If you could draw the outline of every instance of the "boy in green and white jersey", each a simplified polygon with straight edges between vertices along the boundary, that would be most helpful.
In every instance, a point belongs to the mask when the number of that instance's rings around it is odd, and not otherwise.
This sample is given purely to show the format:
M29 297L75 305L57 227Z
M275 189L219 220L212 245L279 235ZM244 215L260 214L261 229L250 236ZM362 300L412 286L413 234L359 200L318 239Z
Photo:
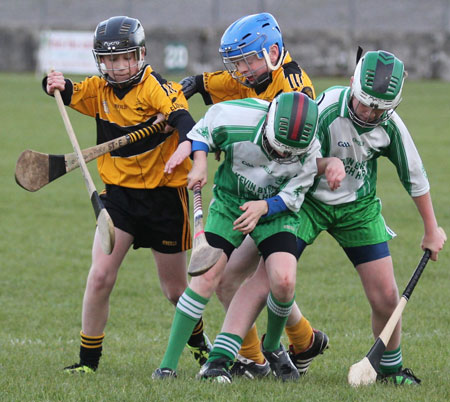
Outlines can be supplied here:
M339 243L355 266L372 309L372 325L374 337L378 336L397 304L399 299L392 261L387 242L396 235L387 227L381 214L381 202L376 196L377 158L384 155L394 164L401 182L415 203L424 223L425 232L421 246L432 251L431 259L435 260L445 241L445 236L438 227L429 193L430 187L421 159L408 130L395 110L400 102L405 73L403 63L392 54L384 51L367 52L357 66L349 88L331 88L323 93L318 100L320 114L318 135L322 145L323 156L337 156L345 164L346 176L338 190L330 192L321 178L317 180L307 197L301 214L302 224L298 233L303 247L312 243L322 230L327 230ZM420 382L409 369L403 369L400 341L401 335L401 322L396 328L381 361L379 379L397 384L416 384Z
M255 98L271 101L282 92L298 91L307 94L310 98L315 99L315 90L307 73L293 60L285 47L281 28L273 15L265 12L241 17L232 23L225 31L220 41L219 52L226 68L222 71L208 72L199 75L187 77L180 82L183 86L183 91L187 100L196 93L201 94L206 105L225 101L249 98ZM236 290L245 279L253 274L260 261L260 255L254 241L248 236L238 249L234 251L227 264L226 270L216 290L216 295L226 310ZM267 376L270 372L270 368L260 349L260 338L255 324L247 334L232 370L232 376L245 376L252 379ZM327 335L321 331L313 329L307 318L302 315L297 306L293 306L296 313L296 320L286 327L286 334L296 349L303 352L321 345L321 349L326 348L328 341ZM188 149L184 156L177 151L171 157L167 163L166 173L171 173L171 167L175 161L181 161L190 154L190 143L180 144L179 150Z
M395 166L401 182L414 201L423 220L425 231L421 247L431 251L431 259L435 261L446 240L445 234L438 226L434 213L429 190L429 183L420 156L406 127L395 111L400 102L405 73L403 63L393 55L384 51L367 52L358 62L350 87L333 87L318 96L319 114L318 133L323 157L339 157L345 165L346 176L337 190L331 191L322 177L318 177L306 196L300 212L300 222L298 234L299 255L325 229L336 239L356 268L372 310L372 326L374 337L378 336L398 303L399 298L392 261L387 243L395 235L386 225L381 213L381 202L376 196L377 158L385 155ZM397 384L417 384L421 381L408 369L403 368L400 340L402 323L398 323L381 360L379 380ZM261 297L268 290L256 285L266 283L260 273L241 287L235 296L228 310L226 322L236 322L232 319L240 314L239 305L245 300L248 311L255 311ZM296 363L295 354L290 350L291 359ZM245 317L252 321L256 317ZM249 300L249 293L254 301Z
M239 247L246 235L250 234L260 250L269 274L270 290L267 300L268 310L268 328L262 343L262 350L273 371L284 380L298 378L299 374L280 342L280 338L294 301L296 269L296 234L299 222L297 214L303 201L305 193L312 184L317 171L316 158L320 158L320 145L315 135L317 124L317 104L301 92L280 94L272 103L257 99L249 99L223 102L211 107L204 117L194 127L187 136L193 140L194 163L188 178L188 189L198 183L204 187L207 179L207 152L225 151L225 158L215 175L213 197L204 230L209 244L224 251L218 262L205 274L193 278L178 304L169 340L169 346L160 367L154 375L162 377L158 370L165 373L165 377L175 371L179 356L177 349L182 350L192 329L218 285L228 259L235 248ZM233 350L226 356L215 354L209 358L228 368L233 361L249 328L239 334L221 334L219 340ZM231 382L231 376L228 372L225 381Z

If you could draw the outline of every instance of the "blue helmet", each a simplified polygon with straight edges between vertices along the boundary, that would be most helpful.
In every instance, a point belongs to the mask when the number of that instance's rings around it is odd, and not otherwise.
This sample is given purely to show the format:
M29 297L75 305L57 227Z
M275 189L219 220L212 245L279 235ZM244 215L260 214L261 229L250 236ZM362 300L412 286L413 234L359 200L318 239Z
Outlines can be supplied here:
M219 51L225 65L235 79L247 86L255 86L249 85L246 79L238 74L234 65L236 62L244 60L248 57L254 55L261 59L264 58L266 62L268 72L278 69L284 58L284 45L281 31L277 22L271 14L267 13L262 13L245 16L239 19L229 26L223 34ZM275 44L278 46L280 56L275 64L272 63L269 56L270 47ZM265 74L263 81L269 78L269 74ZM261 83L260 78L257 83Z

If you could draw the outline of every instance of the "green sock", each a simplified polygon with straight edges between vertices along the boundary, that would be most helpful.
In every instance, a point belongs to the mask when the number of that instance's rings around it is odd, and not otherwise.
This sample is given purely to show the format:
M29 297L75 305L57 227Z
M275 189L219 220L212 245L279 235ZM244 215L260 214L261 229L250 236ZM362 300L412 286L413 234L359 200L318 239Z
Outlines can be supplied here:
M178 301L169 339L168 345L159 368L169 368L175 371L180 357L186 344L190 337L194 328L202 315L206 305L209 300L197 294L188 287Z
M237 335L228 333L221 332L215 339L212 351L210 352L208 362L214 361L219 358L226 357L229 361L230 365L234 360L239 351L243 341L244 340Z
M398 348L392 351L385 351L382 356L379 369L381 373L385 374L389 374L396 373L401 369L402 365L402 356L401 345Z
M267 301L268 320L267 323L267 332L264 338L263 345L265 351L272 352L276 350L280 347L280 341L282 333L291 311L295 298L288 302L284 303L275 299L270 291Z

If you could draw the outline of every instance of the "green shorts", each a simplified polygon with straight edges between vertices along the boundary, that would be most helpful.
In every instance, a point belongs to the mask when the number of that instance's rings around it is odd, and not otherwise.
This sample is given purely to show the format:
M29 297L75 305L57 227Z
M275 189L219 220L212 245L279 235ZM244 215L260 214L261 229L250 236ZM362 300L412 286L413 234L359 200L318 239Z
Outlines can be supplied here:
M338 242L343 247L354 247L377 244L390 240L397 235L386 225L381 213L381 203L380 199L372 195L368 196L356 201L339 205L328 205L315 199L311 196L307 195L299 213L300 220L300 224L297 236L309 244L313 243L319 234L326 229Z
M242 232L233 229L233 223L243 212L238 208L249 200L237 197L219 190L215 188L213 197L209 207L208 215L205 227L205 232L213 233L224 238L237 248L242 242L245 236ZM279 213L263 218L261 218L255 228L250 235L258 246L264 239L281 232L288 232L296 235L299 226L298 215L290 211Z

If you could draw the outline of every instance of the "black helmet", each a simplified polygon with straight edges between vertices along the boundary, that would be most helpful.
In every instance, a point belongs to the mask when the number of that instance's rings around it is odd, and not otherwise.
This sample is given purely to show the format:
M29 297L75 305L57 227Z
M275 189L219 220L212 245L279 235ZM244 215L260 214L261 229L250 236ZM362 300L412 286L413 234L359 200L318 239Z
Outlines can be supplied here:
M96 64L99 71L103 78L113 85L121 87L127 86L138 80L145 63L144 59L145 51L145 34L142 25L138 19L132 18L125 16L117 16L101 22L97 26L94 36L93 52ZM137 72L122 80L117 80L114 73L115 69L106 67L103 58L106 56L118 55L119 54L135 54L136 64L127 66L130 68L137 66Z

